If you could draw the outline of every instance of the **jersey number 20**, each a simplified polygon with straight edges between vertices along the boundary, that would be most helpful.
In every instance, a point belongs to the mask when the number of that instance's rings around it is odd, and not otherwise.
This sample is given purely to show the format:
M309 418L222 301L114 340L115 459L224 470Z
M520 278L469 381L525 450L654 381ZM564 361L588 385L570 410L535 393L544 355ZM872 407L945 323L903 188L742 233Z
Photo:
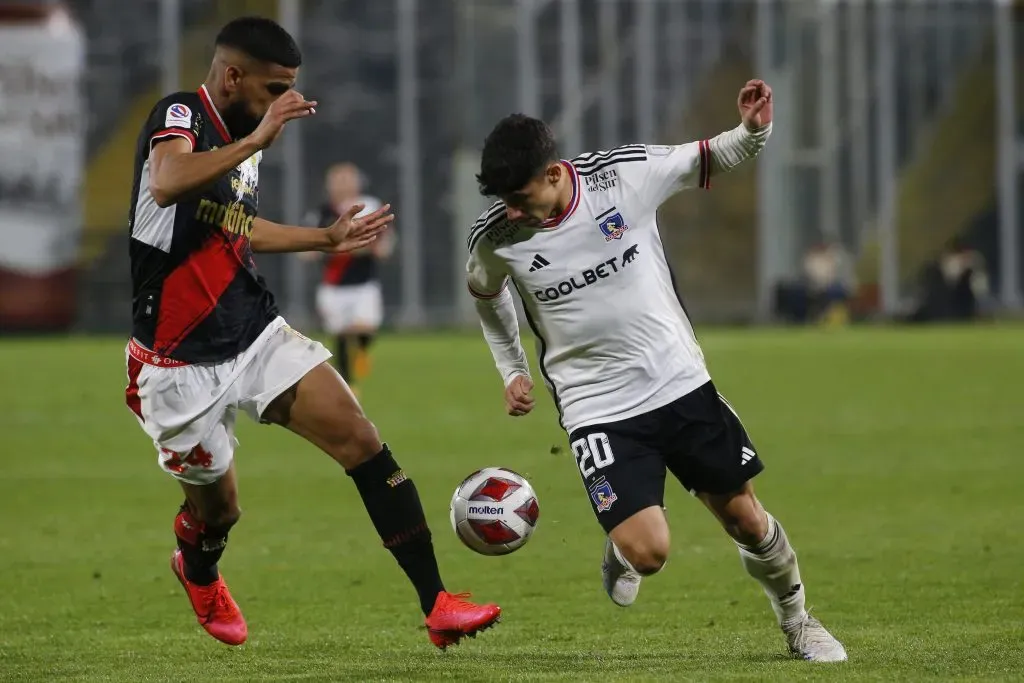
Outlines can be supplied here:
M614 463L614 457L607 434L599 432L590 434L585 438L579 439L571 443L580 471L584 478L588 478L595 473L598 469L602 469Z

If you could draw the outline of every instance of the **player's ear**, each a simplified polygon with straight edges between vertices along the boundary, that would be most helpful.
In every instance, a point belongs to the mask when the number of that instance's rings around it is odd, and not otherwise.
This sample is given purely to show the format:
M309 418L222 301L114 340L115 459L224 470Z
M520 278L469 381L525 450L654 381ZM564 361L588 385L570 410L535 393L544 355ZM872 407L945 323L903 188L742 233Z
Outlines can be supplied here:
M240 89L244 73L241 68L235 65L229 65L225 68L224 85L228 92L234 92Z
M564 168L560 162L551 162L546 169L545 176L550 184L555 185L560 181L562 173L564 172Z

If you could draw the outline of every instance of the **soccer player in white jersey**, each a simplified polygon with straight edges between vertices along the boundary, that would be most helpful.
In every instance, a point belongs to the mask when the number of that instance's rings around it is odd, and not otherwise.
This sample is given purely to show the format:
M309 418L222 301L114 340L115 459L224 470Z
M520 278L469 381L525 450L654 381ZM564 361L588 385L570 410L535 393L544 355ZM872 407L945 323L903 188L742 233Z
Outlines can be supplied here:
M560 161L551 129L541 121L518 114L502 119L486 139L478 178L482 194L500 199L473 225L469 239L468 284L476 299L483 330L504 383L508 413L519 417L533 410L532 382L508 283L516 287L538 343L541 375L556 404L597 518L608 535L603 560L604 587L614 603L626 607L635 601L642 577L661 570L669 554L669 530L663 507L664 485L668 470L714 514L737 545L744 568L763 586L793 655L811 661L844 661L845 647L805 610L805 593L796 556L783 529L756 498L750 481L764 466L734 410L716 390L675 285L659 232L657 208L678 190L709 187L711 179L758 155L771 133L772 92L762 80L750 80L739 92L740 125L711 139L674 146L631 145Z

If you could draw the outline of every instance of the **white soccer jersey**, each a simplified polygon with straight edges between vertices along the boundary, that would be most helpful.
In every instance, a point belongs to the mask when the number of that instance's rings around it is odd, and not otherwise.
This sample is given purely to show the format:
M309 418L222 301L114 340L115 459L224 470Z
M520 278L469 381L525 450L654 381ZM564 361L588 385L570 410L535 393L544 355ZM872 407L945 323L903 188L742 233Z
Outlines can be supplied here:
M701 350L676 289L659 230L656 210L670 195L684 188L708 187L712 170L730 166L713 157L709 140L674 146L629 145L605 152L588 154L563 162L572 180L572 199L564 213L535 228L518 227L507 220L504 205L498 201L474 224L469 239L468 283L472 294L483 300L509 296L502 292L509 281L517 289L538 345L541 374L558 407L562 425L567 432L589 425L621 420L654 410L696 389L710 379ZM501 343L491 336L487 338L507 384L515 375L529 372L517 340ZM732 132L755 150L744 158L757 154L769 132L754 134Z

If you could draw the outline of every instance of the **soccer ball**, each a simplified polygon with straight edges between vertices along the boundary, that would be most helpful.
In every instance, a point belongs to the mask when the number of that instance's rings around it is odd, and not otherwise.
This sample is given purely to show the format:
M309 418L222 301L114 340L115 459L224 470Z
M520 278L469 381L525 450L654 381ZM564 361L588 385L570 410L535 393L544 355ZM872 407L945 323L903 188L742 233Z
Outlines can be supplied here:
M522 476L508 469L491 467L479 470L470 475L457 487L451 500L450 515L452 526L461 541L469 548L483 555L504 555L512 552L523 546L534 532L539 515L539 507L536 495L530 483Z

